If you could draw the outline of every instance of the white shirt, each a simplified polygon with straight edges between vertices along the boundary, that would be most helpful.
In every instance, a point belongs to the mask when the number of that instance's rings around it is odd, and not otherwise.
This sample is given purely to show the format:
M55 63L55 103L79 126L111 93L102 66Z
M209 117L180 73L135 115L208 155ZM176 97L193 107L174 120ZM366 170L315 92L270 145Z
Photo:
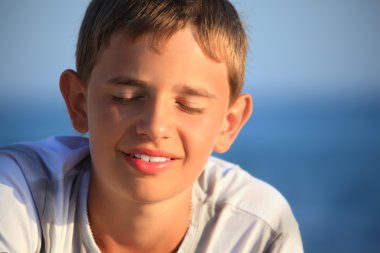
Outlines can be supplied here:
M91 171L88 142L87 138L75 137L54 137L40 142L19 144L0 149L0 252L95 252L100 252L92 236L87 215L87 200L89 180ZM194 184L193 191L193 215L190 226L178 252L182 253L197 252L274 252L294 253L303 252L301 239L297 223L286 200L274 188L250 175L235 165L216 158L210 157L202 174Z

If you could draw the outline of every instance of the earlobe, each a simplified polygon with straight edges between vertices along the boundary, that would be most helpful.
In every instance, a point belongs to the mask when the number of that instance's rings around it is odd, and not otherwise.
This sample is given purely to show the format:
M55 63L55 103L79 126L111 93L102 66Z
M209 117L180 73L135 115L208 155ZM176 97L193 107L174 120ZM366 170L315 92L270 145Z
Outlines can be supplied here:
M60 87L61 93L65 101L72 123L73 127L80 133L84 133L88 131L87 115L86 106L86 88L82 82L79 76L75 71L71 70L66 70L61 74L60 81Z
M214 147L214 151L218 153L223 153L227 151L230 147L236 138L241 129L251 116L252 112L252 97L248 94L241 94L237 99L230 107L226 116L224 124L220 133L217 138L216 143Z

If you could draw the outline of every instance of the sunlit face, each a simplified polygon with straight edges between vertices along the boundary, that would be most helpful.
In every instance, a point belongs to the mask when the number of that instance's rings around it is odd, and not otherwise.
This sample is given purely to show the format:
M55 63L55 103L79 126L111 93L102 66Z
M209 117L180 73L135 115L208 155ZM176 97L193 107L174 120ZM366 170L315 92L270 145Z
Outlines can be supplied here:
M191 28L187 28L174 34L159 52L152 49L145 36L133 42L122 32L114 34L110 40L110 44L103 52L92 72L88 83L86 97L86 109L94 176L105 186L117 194L136 201L149 202L163 200L174 196L190 188L201 172L225 123L229 102L229 89L226 65L222 62L216 62L207 57L199 46Z

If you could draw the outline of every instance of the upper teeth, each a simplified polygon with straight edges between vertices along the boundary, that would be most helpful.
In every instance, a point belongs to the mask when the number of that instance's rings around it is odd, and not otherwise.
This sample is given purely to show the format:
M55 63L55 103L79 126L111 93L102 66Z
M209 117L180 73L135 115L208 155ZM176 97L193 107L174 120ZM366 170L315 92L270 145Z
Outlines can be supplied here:
M132 154L133 157L143 160L147 162L165 162L170 160L170 158L162 157L158 157L145 155L137 154Z

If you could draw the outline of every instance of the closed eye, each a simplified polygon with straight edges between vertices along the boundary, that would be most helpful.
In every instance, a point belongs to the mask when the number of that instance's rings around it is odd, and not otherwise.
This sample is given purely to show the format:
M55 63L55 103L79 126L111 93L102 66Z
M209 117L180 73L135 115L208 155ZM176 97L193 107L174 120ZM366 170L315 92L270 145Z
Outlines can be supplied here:
M202 114L204 112L204 108L195 107L191 107L182 103L178 102L177 103L177 104L180 110L181 110L189 114Z
M134 95L132 96L125 97L123 96L111 96L112 101L113 101L120 104L129 104L133 102L144 101L146 98L146 96L142 95Z

